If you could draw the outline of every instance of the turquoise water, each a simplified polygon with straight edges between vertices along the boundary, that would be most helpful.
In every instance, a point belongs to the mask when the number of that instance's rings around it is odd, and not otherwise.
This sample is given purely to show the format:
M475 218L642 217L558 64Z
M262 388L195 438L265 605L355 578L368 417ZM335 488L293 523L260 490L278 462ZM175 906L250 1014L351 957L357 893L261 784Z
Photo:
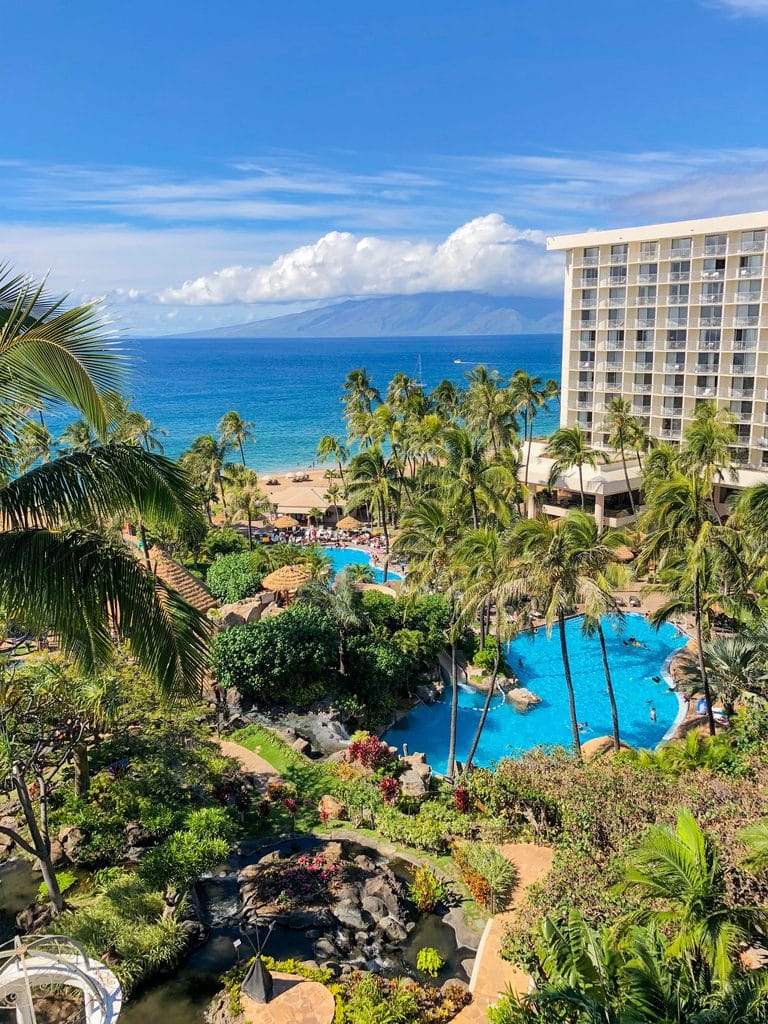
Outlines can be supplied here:
M222 415L232 408L255 424L257 439L245 454L251 466L262 472L309 466L315 457L318 438L327 433L344 434L340 397L343 381L351 368L365 367L382 392L396 371L418 374L420 357L424 384L431 388L445 378L458 383L478 362L497 369L506 377L521 367L544 378L560 378L561 340L559 335L369 339L268 339L248 340L158 339L126 341L125 345L135 362L127 389L137 408L169 433L164 442L167 454L177 456L196 436L214 431ZM537 432L550 433L557 425L559 412L556 406L537 417Z
M680 703L665 681L661 669L668 656L685 644L687 637L675 637L675 628L667 623L656 632L641 615L627 615L623 624L611 619L603 620L607 651L616 698L622 740L634 747L654 748L674 723ZM545 630L522 634L507 646L507 660L524 685L542 698L541 703L525 714L518 714L512 705L494 696L474 763L483 766L539 745L571 745L571 731L558 628L548 638ZM611 733L611 720L598 639L582 635L582 616L566 621L566 633L579 723L586 723L581 732L582 742ZM387 742L399 746L406 741L411 752L423 750L435 771L446 771L450 713L450 698L430 706L418 705L386 733ZM460 694L457 737L457 755L460 761L467 757L485 697L473 689L462 688ZM631 635L647 647L637 647L623 643ZM656 723L650 720L651 705L656 709Z
M347 547L343 548L326 547L325 551L332 561L334 574L339 572L351 564L360 564L371 565L371 559L367 552L361 549ZM375 582L384 582L383 570L372 565ZM389 569L387 576L389 580L402 580L402 575Z

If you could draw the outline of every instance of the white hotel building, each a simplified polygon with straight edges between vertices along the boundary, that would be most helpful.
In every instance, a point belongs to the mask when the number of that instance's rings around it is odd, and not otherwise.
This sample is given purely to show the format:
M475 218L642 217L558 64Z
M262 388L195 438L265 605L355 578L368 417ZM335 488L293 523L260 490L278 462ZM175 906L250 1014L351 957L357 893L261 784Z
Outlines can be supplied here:
M626 399L652 436L672 442L680 441L698 403L708 400L731 411L735 419L736 442L731 450L741 486L764 480L768 467L768 294L766 290L768 211L748 214L560 236L548 239L548 249L566 252L561 411L561 426L580 425L596 448L608 446L602 425L609 402L618 395ZM601 507L600 492L615 474L613 467L594 474L596 485L587 487ZM617 496L625 487L617 477L606 492Z

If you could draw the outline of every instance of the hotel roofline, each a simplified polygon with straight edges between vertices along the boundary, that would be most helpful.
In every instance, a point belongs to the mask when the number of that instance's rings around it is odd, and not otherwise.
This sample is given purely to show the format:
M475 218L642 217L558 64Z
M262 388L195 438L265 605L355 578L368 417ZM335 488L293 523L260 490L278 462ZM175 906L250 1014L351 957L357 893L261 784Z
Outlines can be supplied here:
M764 228L768 220L768 210L716 217L606 230L595 230L574 234L547 237L547 250L567 250L579 247L611 242L653 241L660 238L692 236L712 232L756 228Z

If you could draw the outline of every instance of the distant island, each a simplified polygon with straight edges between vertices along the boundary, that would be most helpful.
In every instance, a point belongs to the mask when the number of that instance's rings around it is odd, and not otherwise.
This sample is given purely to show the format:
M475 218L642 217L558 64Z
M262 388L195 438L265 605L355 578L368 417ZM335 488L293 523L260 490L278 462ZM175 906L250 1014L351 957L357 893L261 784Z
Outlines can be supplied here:
M561 302L550 298L508 297L501 298L470 292L450 292L349 300L312 310L274 318L180 335L191 338L279 338L453 336L503 335L560 332L562 325Z

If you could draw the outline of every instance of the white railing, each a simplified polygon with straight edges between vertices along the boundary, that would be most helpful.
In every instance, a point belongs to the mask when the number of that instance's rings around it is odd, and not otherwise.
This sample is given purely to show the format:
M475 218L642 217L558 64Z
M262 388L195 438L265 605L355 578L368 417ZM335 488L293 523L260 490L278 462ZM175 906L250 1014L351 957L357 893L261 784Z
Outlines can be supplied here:
M764 240L757 242L756 241L750 242L740 242L736 244L735 248L737 252L746 253L763 253L765 246Z
M748 266L738 268L738 276L741 278L758 278L762 276L763 272L762 266L756 266L754 267Z
M710 316L708 317L698 317L698 327L721 327L723 322L722 316ZM695 317L693 323L696 323Z
M653 284L658 282L658 273L639 273L636 277L636 283L641 284Z
M663 371L667 373L685 373L685 363L673 363L665 362L663 365Z
M594 369L595 364L594 360L590 361L578 361L578 368L582 370L589 370Z
M642 329L654 329L656 325L655 322L655 317L651 319L643 318L635 318L634 323L635 327Z
M688 318L687 317L672 317L668 316L666 319L666 326L670 328L683 328L687 326Z
M599 264L599 255L577 255L574 258L573 266L577 268L587 266L593 266Z
M742 398L748 398L750 399L754 397L754 387L732 387L728 390L731 397Z
M694 255L707 257L716 256L724 256L727 252L727 242L725 243L714 243L706 244L696 249Z
M662 254L662 258L666 260L690 260L692 253L690 248L674 248L667 250Z
M624 340L618 340L608 339L605 344L606 349L611 350L624 350Z
M681 395L684 393L684 385L676 385L662 384L662 394L674 396Z
M733 317L733 327L747 327L758 326L759 322L759 316L741 316L737 315Z
M701 351L720 351L720 341L710 341L700 340L697 348Z
M755 349L757 342L754 340L734 340L733 345L734 350L739 351L745 351Z
M694 386L694 394L699 397L715 397L717 393L717 388L712 386Z
M725 270L701 270L701 279L705 281L723 280L725 276Z
M638 350L650 350L654 348L654 340L643 339L641 340L637 340L630 342L629 347Z
M667 340L666 344L666 348L670 350L683 350L687 348L687 339L673 339L671 340Z
M622 329L625 325L625 321L624 317L619 319L615 319L601 320L600 323L601 328L606 329Z
M669 272L666 279L670 282L685 282L690 280L690 270L684 271Z
M639 296L637 297L635 305L639 307L655 306L657 303L657 299L656 294L652 296Z
M610 254L609 262L614 265L621 265L627 263L627 253Z
M632 388L633 392L637 394L645 394L650 393L652 389L652 385L649 383L633 383Z
M764 436L757 439L756 444L757 447L763 449L768 449L768 436Z
M664 439L679 439L681 436L681 428L665 428L660 430L660 437Z
M694 365L694 372L700 375L717 375L719 368L719 363L703 362L699 362Z
M627 284L627 273L617 275L612 275L601 279L600 283L602 287L619 287Z

